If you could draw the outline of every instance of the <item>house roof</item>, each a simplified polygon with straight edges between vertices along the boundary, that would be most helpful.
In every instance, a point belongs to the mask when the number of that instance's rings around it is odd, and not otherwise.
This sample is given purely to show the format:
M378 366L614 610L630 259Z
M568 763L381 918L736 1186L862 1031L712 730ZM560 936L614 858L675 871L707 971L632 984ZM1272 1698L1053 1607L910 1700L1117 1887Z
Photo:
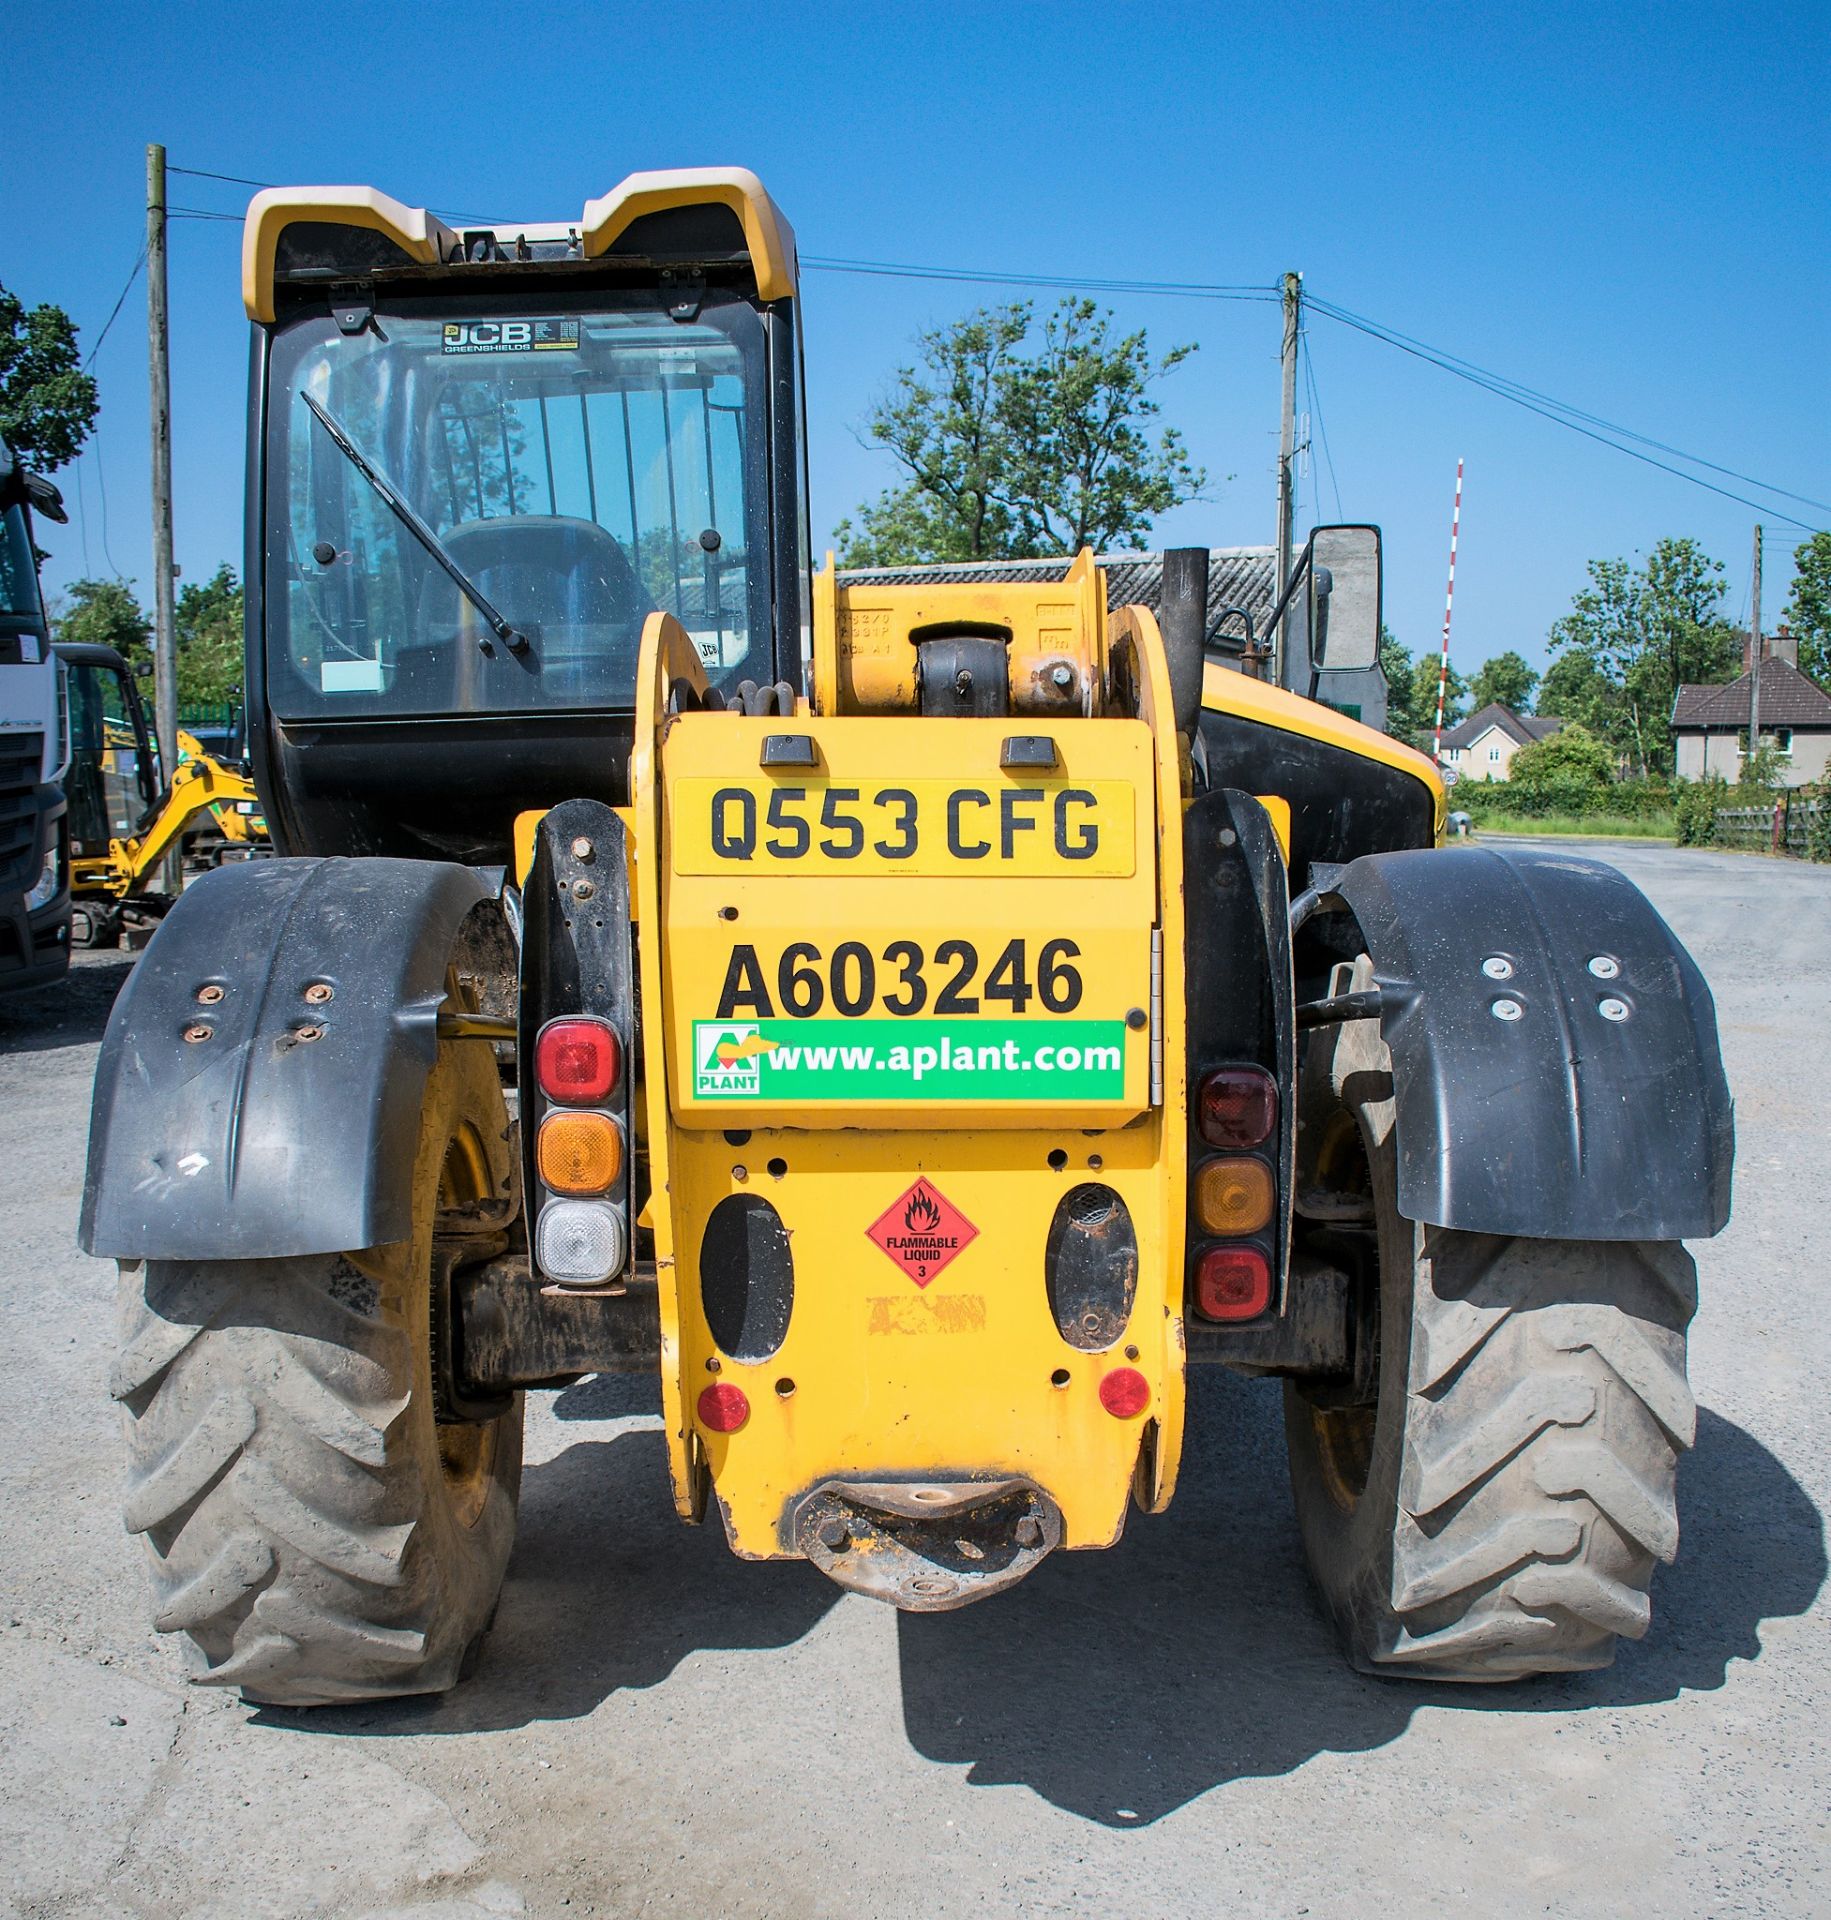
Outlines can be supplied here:
M1245 645L1245 631L1240 619L1228 615L1229 608L1242 607L1251 615L1255 640L1266 640L1265 624L1275 604L1276 561L1272 546L1210 549L1206 642L1219 651L1239 652ZM1072 561L1066 557L1057 559L947 563L900 568L841 570L837 578L845 585L889 585L928 582L947 584L998 581L1043 583L1063 580ZM1097 556L1097 563L1107 580L1109 606L1141 605L1155 613L1160 608L1163 560L1161 552L1123 552Z
M1793 664L1771 656L1760 663L1759 717L1762 725L1831 729L1831 698ZM1671 720L1673 730L1745 729L1749 722L1753 674L1746 673L1726 685L1682 684L1677 690Z
M1467 748L1492 729L1497 728L1517 745L1526 745L1548 738L1564 725L1563 719L1555 716L1533 717L1520 715L1503 703L1490 702L1443 735L1443 746L1447 748Z

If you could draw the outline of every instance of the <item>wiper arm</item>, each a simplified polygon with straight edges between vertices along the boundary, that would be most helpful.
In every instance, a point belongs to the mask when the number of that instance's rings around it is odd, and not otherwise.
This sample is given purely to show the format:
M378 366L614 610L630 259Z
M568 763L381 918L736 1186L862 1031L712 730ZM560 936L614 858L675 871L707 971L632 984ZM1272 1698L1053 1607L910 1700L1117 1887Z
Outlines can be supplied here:
M495 635L517 656L528 649L528 637L511 625L459 566L437 536L392 484L369 462L335 418L308 393L301 391L300 396L345 458L355 467L386 505L475 608Z

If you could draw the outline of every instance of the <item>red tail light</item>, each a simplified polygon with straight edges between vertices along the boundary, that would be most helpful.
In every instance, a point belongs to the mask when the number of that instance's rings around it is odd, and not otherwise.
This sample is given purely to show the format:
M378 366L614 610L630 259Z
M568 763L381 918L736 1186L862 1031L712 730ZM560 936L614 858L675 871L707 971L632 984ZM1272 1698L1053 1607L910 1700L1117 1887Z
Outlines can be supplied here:
M1270 1305L1271 1281L1270 1264L1264 1252L1255 1246L1210 1247L1199 1258L1196 1277L1196 1311L1204 1318L1215 1321L1242 1321L1259 1317Z
M1272 1076L1257 1067L1229 1067L1210 1072L1201 1082L1198 1105L1198 1130L1210 1146L1227 1150L1243 1150L1259 1146L1274 1132L1278 1117L1278 1091Z
M749 1418L750 1410L748 1399L742 1389L734 1384L721 1382L708 1385L698 1397L697 1410L700 1423L711 1432L732 1433L742 1428Z
M622 1077L622 1047L616 1031L605 1022L588 1017L550 1021L539 1036L536 1049L536 1075L541 1092L550 1100L573 1105L595 1105L607 1099Z

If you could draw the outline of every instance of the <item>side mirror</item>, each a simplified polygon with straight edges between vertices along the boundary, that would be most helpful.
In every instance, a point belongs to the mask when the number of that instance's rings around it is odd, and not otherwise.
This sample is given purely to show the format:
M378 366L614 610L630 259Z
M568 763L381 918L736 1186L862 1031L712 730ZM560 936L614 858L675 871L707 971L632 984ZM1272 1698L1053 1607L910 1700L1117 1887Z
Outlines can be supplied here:
M1310 537L1308 563L1312 671L1358 671L1372 668L1378 660L1382 610L1380 530L1370 526L1317 527Z
M135 664L134 669L135 676L142 679L151 678L154 672L154 665L151 660L143 659Z
M55 523L67 524L67 514L60 491L50 480L36 473L28 471L23 474L23 490L26 503L34 512Z

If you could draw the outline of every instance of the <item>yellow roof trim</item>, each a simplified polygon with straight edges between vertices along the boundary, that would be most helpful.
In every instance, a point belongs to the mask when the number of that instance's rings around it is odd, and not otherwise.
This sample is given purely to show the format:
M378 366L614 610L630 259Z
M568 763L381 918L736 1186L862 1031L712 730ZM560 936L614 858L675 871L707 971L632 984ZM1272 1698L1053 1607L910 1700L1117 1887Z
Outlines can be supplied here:
M409 208L374 189L358 185L262 189L250 203L244 227L243 266L243 299L250 319L271 324L277 317L274 299L275 261L280 234L287 226L301 222L323 222L379 231L422 265L439 265L442 240L448 249L456 244L457 236L426 209Z
M1204 665L1202 706L1336 746L1413 776L1431 790L1439 832L1445 813L1447 791L1437 768L1428 756L1329 707L1211 662Z
M685 206L712 204L726 206L740 218L761 300L771 301L792 296L797 286L794 232L755 174L743 167L649 171L630 174L607 194L585 204L581 237L586 258L603 255L636 220L646 215Z

